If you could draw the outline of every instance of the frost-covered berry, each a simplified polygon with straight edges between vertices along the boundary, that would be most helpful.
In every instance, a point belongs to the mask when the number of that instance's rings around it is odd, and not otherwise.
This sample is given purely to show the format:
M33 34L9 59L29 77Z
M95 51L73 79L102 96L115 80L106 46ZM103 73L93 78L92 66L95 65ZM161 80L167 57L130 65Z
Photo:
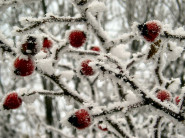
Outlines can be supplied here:
M37 39L36 38L32 36L28 36L26 41L23 45L22 43L21 50L21 52L25 55L30 55L28 54L33 55L34 55L38 53L39 49L39 47L37 43Z
M80 47L85 43L86 39L86 35L83 31L77 30L73 30L75 31L71 31L69 35L69 39L68 37L69 41L69 42L71 45L72 46L76 48L79 48Z
M170 95L167 91L163 90L159 90L157 93L157 98L161 100L162 102L166 100L169 101L170 101Z
M99 52L100 50L100 48L96 46L94 46L89 49L95 51Z
M91 63L91 60L87 59L88 60L84 60L81 64L81 70L80 70L82 74L83 75L90 76L94 74L93 68L87 64L89 64L90 61Z
M160 32L161 27L157 22L153 21L150 21L143 24L139 25L138 24L138 28L141 32L141 34L145 39L146 40L150 42L153 42L158 36Z
M18 56L14 62L14 69L15 67L14 73L17 75L22 76L26 76L30 75L34 72L35 66L34 61L29 57L26 59L20 59Z
M73 115L68 118L68 122L70 123L75 127L79 129L84 129L90 126L92 121L91 118L91 117L88 111L84 109L79 109L81 110L76 111Z
M181 99L180 100L178 95L175 99L176 106L177 105L178 105Z
M105 125L101 124L98 124L98 128L103 131L108 131L108 129Z
M49 50L52 46L52 42L53 41L49 40L46 36L43 41L43 48L48 48Z
M16 109L20 107L22 103L22 99L20 98L16 92L11 92L13 93L8 94L5 99L3 104L3 108L7 110L12 109Z

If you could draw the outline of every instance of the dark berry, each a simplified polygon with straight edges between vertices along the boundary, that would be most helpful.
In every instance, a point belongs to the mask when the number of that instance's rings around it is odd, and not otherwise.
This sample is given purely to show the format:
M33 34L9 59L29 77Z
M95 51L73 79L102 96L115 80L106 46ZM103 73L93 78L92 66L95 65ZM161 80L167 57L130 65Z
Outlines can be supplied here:
M3 105L4 109L8 109L7 110L11 109L15 109L21 106L22 102L22 100L18 95L16 92L11 92L13 93L8 94L5 99Z
M69 42L71 45L72 46L76 48L79 48L80 47L85 43L86 39L86 35L83 31L77 30L73 30L75 31L70 32L69 37Z
M161 29L160 25L158 25L158 23L154 21L150 21L144 24L138 25L138 28L141 32L141 34L147 41L152 42L157 38L160 32L160 28Z
M79 129L83 129L86 128L91 125L91 117L87 110L83 109L81 109L77 111L73 114L75 115L70 116L68 119L69 122L75 127Z
M37 40L36 38L32 36L28 36L26 41L23 45L22 43L21 52L25 55L29 55L27 54L34 55L38 53L38 47L36 39Z
M87 64L89 64L90 61L91 63L91 60L87 59L88 60L84 60L81 64L81 68L82 66L81 71L82 75L90 76L94 74L93 68Z
M159 90L157 93L157 98L161 100L162 102L166 100L169 101L170 101L170 95L167 91L163 90Z
M43 41L43 48L48 48L49 50L52 46L52 41L45 37Z
M100 48L96 46L94 46L90 48L91 50L95 51L100 52Z
M35 67L34 62L29 56L28 59L19 59L19 57L17 57L17 58L14 62L14 69L15 67L14 73L17 75L22 76L26 76L31 75L34 71Z

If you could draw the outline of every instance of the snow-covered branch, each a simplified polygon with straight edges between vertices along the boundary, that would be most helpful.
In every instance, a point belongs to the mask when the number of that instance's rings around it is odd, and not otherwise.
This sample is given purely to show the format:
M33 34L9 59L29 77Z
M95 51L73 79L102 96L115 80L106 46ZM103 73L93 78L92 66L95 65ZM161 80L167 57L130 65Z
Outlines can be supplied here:
M37 28L42 26L43 25L47 23L47 24L50 23L61 23L59 22L64 23L84 23L85 21L86 20L82 17L60 17L53 15L49 15L51 14L47 15L45 15L47 16L39 19L37 19L27 18L22 21L30 24L32 24L24 28L16 28L16 32L21 33L23 33Z

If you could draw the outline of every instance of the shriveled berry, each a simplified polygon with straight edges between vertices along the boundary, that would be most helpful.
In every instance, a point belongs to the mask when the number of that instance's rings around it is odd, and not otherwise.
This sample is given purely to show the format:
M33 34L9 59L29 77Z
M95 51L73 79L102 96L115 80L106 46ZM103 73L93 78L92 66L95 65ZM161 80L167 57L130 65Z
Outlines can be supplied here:
M94 74L93 68L87 64L89 64L90 61L91 63L91 60L87 59L88 60L84 60L81 64L81 68L82 66L81 71L82 75L90 76Z
M83 31L77 30L73 30L75 31L70 32L69 37L69 42L71 45L72 46L76 48L79 48L80 47L85 43L86 39L86 35Z
M52 42L53 41L49 40L46 36L43 41L43 48L48 48L49 50L52 46Z
M94 46L90 48L91 50L95 51L100 52L100 48L96 46Z
M31 75L34 71L35 67L34 62L29 56L28 59L19 59L19 58L18 56L14 62L14 69L15 67L14 73L17 75L22 76L26 76Z
M157 93L157 98L161 100L162 102L166 100L166 101L170 101L170 95L167 91L163 90L159 90Z
M178 105L181 99L180 100L178 95L175 99L176 106L177 105Z
M161 27L157 22L153 21L149 21L149 22L139 25L138 24L138 28L141 32L141 34L147 41L152 42L157 38L160 32L161 28Z
M73 114L75 115L73 115L68 118L68 122L69 122L75 127L79 129L84 129L91 125L91 117L88 111L84 109L81 109L77 111Z
M30 55L28 54L33 55L34 55L38 53L38 45L35 37L31 36L28 36L26 41L23 45L22 43L21 52L25 55Z
M11 92L13 93L8 94L5 99L3 104L3 108L7 110L12 109L16 109L20 107L22 103L22 99L20 98L16 92Z

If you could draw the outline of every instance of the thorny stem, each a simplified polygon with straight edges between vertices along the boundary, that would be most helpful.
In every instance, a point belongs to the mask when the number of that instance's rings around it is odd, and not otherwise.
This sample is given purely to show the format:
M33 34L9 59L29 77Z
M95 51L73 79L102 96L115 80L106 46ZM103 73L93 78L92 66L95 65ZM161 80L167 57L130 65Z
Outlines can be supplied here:
M120 105L122 104L121 102L119 106L115 106L114 108L108 109L101 109L101 112L94 114L92 114L92 117L95 118L105 116L110 115L114 113L118 113L122 111L126 113L127 112L135 108L141 107L141 106L145 105L143 101L140 101L132 104L124 105L126 104Z
M7 52L13 55L14 56L16 56L16 54L14 50L12 50L12 48L4 43L0 40L0 48L5 52Z
M53 15L48 16L50 17L45 17L39 20L31 21L33 22L32 25L30 25L27 27L15 30L18 31L16 32L22 33L36 28L41 26L42 25L46 24L47 23L62 22L69 23L73 23L77 22L81 23L85 22L85 19L82 17L77 18L75 17L57 17ZM27 20L28 22L30 21L28 20Z
M128 126L130 130L133 134L134 135L135 135L134 124L133 126L132 120L129 115L125 115L125 118L127 122ZM120 101L124 101L125 97L127 94L124 92L123 91L122 84L121 86L118 82L117 84L119 97L121 98Z
M158 109L165 112L167 114L168 114L175 119L177 119L179 121L184 121L185 119L183 115L180 114L182 113L177 113L171 110L171 109L164 106L160 103L155 101L148 95L146 94L148 93L140 89L139 85L138 87L137 84L133 81L135 80L130 79L130 77L128 75L120 73L118 74L106 68L102 65L98 64L96 64L100 69L100 70L104 72L108 72L110 74L114 75L117 79L121 80L125 83L129 85L133 90L140 94L141 94L142 97L144 101L144 104L153 106L154 107L157 109Z
M65 42L62 46L59 47L61 48L56 49L56 51L54 59L57 60L59 56L59 53L67 47L68 43L69 42Z
M63 96L64 94L64 92L60 92L48 91L33 91L28 93L24 93L20 96L24 96L22 97L26 96L30 96L36 94L47 96Z
M50 79L56 84L63 90L65 96L73 98L74 100L80 103L87 103L87 101L86 101L79 96L77 92L75 93L76 92L71 93L71 89L70 91L64 84L60 82L59 77L60 76L50 75L48 74L38 70L37 68L37 72L38 71L45 76Z
M157 67L155 68L155 72L157 79L159 83L159 85L162 85L163 83L160 73L160 69L161 59L159 55L157 63Z
M170 32L164 31L164 35L160 35L160 37L171 38L172 39L176 39L181 40L179 41L185 40L185 36L179 35L175 35L168 33Z
M128 136L126 132L125 133L123 129L120 129L120 127L117 123L110 119L106 118L106 120L110 126L111 125L117 132L119 132L120 135L124 138L130 138L132 137Z
M133 65L133 64L146 55L141 53L137 55L136 58L135 58L132 60L127 64L126 69L130 69Z
M128 34L130 33L123 35L123 37L118 38L120 39L115 39L110 41L105 44L106 48L107 46L107 50L109 53L111 49L116 46L120 44L124 44L129 42L133 40L134 38L134 37L133 33ZM127 37L124 36L127 35Z

